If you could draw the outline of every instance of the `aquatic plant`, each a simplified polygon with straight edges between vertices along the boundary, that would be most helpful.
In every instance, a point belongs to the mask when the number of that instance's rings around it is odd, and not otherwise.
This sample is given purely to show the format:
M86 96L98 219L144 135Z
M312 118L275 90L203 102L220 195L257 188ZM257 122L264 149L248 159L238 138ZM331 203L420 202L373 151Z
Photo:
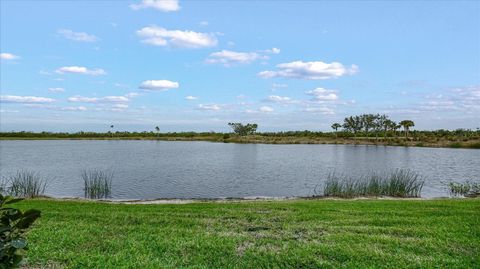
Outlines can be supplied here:
M38 197L43 195L47 184L47 180L43 178L40 174L30 171L26 170L18 170L17 173L9 177L7 181L8 187L4 186L7 193L12 196L17 197L31 198Z
M455 182L451 182L448 184L450 195L456 197L460 196L469 197L476 197L480 196L480 182L476 182L466 181L468 182L461 183Z
M322 195L328 197L336 197L349 198L367 196L380 196L403 197L420 197L422 189L425 181L416 173L410 170L398 169L382 176L378 174L374 173L356 178L343 175L337 175L333 173L329 175L324 185L323 193L320 193L317 187L314 191L315 195L318 196Z
M85 198L96 199L109 198L111 195L113 172L108 171L96 170L83 170L81 176L84 182L84 192Z

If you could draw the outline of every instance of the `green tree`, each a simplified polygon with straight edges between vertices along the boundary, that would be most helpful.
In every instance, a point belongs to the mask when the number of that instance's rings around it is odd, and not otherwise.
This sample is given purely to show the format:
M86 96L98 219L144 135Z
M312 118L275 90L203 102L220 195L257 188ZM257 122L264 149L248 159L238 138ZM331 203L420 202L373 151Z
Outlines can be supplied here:
M407 138L408 140L408 136L410 128L415 126L414 122L411 120L402 120L399 124L404 128L406 140Z
M335 136L337 139L337 136L338 128L342 127L342 125L338 123L335 123L331 125L331 128L335 130Z
M250 123L243 125L245 124L239 123L229 123L227 124L231 127L235 134L242 136L250 135L255 133L258 127L258 125L256 124L250 124Z
M155 129L157 133L157 139L159 139L160 129L157 125L155 128Z
M393 121L387 118L383 123L384 139L385 140L386 140L388 131L390 130L395 131L395 129L396 123Z
M362 128L362 118L359 116L351 116L346 118L345 117L343 126L347 131L352 132L353 132L355 141L356 139L357 134Z
M375 124L375 115L373 114L364 114L360 116L359 116L361 121L361 125L364 129L367 137L371 128L374 128Z

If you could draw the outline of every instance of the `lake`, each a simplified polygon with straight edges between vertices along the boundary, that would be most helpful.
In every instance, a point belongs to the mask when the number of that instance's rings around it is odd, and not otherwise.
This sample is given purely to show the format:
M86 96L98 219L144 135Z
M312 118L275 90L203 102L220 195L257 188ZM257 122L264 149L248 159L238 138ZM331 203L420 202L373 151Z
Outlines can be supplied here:
M469 179L477 179L480 174L480 149L417 148L353 145L290 145L240 144L201 142L133 141L121 140L47 140L17 141L0 141L0 175L5 178L21 169L34 171L49 179L46 194L55 197L83 197L83 181L80 175L84 169L99 169L114 171L112 194L114 199L196 198L309 196L313 194L313 190L317 184L322 184L330 173L354 175L361 175L374 171L382 173L399 168L410 169L422 175L426 180L421 197L441 197L449 195L445 184L450 181L463 181Z

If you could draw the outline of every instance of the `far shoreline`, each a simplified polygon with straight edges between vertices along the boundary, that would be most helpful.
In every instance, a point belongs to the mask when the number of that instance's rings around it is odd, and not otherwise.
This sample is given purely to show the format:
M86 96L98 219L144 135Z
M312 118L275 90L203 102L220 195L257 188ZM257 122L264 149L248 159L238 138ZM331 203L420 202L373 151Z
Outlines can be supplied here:
M359 145L382 146L411 147L446 148L480 149L480 139L473 139L465 141L445 141L443 140L434 142L418 140L409 140L396 138L392 139L359 137L355 139L351 138L323 138L295 137L267 137L254 135L256 136L234 136L224 139L217 136L207 137L209 136L193 137L178 137L180 136L170 137L166 136L160 137L8 137L6 136L0 137L0 141L8 141L47 140L106 140L129 141L134 140L155 141L178 142L202 142L225 143L248 144L262 144L297 145L319 144L332 145Z

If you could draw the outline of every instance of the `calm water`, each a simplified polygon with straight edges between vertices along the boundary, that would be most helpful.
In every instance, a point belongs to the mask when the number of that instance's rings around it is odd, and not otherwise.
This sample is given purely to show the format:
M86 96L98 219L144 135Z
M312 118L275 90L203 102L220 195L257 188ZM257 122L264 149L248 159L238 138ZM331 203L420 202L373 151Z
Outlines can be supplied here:
M464 149L413 148L397 147L337 145L278 145L232 144L201 142L118 141L0 141L0 174L5 177L20 169L29 169L40 173L49 178L46 194L58 197L83 196L83 182L80 176L81 171L85 169L108 169L114 171L113 198L120 199L189 198L245 197L260 196L301 196L313 194L313 188L324 180L329 173L333 172L359 175L373 171L383 171L399 168L409 168L423 175L426 179L422 197L433 197L448 196L444 182L477 179L480 174L480 150Z

